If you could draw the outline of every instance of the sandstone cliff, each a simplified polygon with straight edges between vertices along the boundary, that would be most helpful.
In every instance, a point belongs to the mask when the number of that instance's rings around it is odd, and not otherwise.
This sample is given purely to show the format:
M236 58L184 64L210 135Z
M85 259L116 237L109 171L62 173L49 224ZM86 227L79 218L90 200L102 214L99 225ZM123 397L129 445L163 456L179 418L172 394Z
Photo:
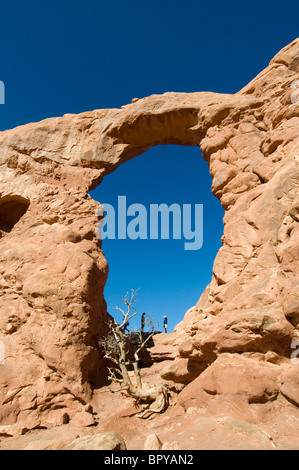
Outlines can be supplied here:
M137 100L121 109L101 110L49 119L0 133L0 339L5 345L5 363L0 366L0 423L7 425L19 422L47 425L64 423L89 402L93 387L103 381L103 369L96 342L105 331L106 306L103 294L108 268L100 243L95 234L97 205L88 194L109 172L155 145L171 144L200 146L204 158L208 161L213 181L212 191L225 209L223 244L215 260L212 280L195 307L191 308L168 341L178 346L178 356L161 372L164 379L188 385L180 395L180 403L186 409L195 406L213 410L237 406L253 420L250 406L256 404L270 405L283 397L283 406L299 407L298 366L290 361L292 341L298 340L299 306L298 289L299 229L298 166L299 144L299 103L294 97L294 82L299 78L299 42L298 38L275 56L268 67L235 96L212 93L166 93Z

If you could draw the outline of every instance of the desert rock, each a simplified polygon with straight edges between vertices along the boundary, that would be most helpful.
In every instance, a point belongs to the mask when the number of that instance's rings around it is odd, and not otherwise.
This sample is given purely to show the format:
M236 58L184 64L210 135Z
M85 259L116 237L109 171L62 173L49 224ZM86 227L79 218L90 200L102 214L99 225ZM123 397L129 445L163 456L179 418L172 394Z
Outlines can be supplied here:
M155 145L177 144L199 146L209 165L213 180L212 191L225 208L223 244L216 257L211 282L197 303L176 328L168 352L162 342L151 355L155 359L172 361L162 375L168 379L188 385L179 399L187 409L192 401L211 410L216 398L218 408L227 396L234 403L241 403L242 411L254 421L250 410L258 403L269 408L283 396L282 407L298 408L297 377L290 358L292 341L298 340L299 204L298 198L299 174L299 102L293 99L293 83L298 77L299 40L297 39L277 54L266 69L244 88L234 95L204 92L155 95L140 99L121 109L107 109L49 119L0 133L0 340L4 345L5 359L0 366L0 426L18 424L28 429L50 423L61 425L66 415L71 420L89 403L94 387L102 384L105 378L105 367L97 346L99 338L106 333L107 310L103 292L109 269L96 232L98 205L87 192L99 185L103 177L124 163ZM244 379L243 364L247 372L246 387L235 385ZM234 374L229 379L230 363Z
M86 436L77 439L63 450L71 450L72 451L77 450L77 451L92 450L126 450L126 446L125 442L121 436L116 433L111 432L109 433L104 433L96 434L92 436Z
M159 438L156 434L151 434L147 436L146 441L145 439L144 450L150 451L148 450L161 450L162 446L162 444Z

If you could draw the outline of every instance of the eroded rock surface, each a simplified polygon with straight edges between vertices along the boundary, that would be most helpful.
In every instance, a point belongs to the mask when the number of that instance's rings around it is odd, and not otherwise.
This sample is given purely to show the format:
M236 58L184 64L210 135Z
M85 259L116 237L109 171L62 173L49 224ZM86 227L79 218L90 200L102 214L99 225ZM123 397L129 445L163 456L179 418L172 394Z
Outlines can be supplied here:
M105 333L106 306L103 294L108 268L100 243L95 234L97 204L88 195L88 191L96 187L106 174L155 145L174 144L200 146L204 158L208 161L213 180L212 190L225 209L223 244L215 260L212 280L195 307L190 309L171 337L179 354L161 374L169 380L190 385L182 392L181 404L188 408L190 402L187 388L191 386L197 406L208 407L217 396L246 401L246 405L272 403L283 395L285 406L298 407L298 366L290 361L292 341L298 340L299 306L298 291L299 227L298 171L299 149L299 102L294 93L299 70L299 39L274 56L269 66L248 85L234 96L212 93L167 93L137 100L121 109L101 110L49 119L0 133L0 338L5 348L5 361L0 367L0 422L3 426L25 421L28 426L63 424L83 409L90 399L93 386L101 383L104 368L97 347L98 338ZM233 384L225 380L231 363ZM160 358L167 353L162 345L156 353ZM244 371L248 370L248 387L243 385Z

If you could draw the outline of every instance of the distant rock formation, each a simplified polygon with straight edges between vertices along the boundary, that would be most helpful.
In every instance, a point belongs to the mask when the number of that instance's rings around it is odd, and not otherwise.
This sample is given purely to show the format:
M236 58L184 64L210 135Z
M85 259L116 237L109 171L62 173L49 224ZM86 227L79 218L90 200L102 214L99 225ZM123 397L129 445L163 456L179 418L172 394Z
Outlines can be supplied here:
M49 119L0 133L0 337L5 349L5 361L0 367L0 422L3 426L23 421L29 425L65 424L66 414L71 420L90 399L92 388L103 380L103 366L97 347L98 338L106 332L106 305L103 294L108 268L100 243L95 234L97 204L87 192L99 185L103 177L124 163L155 145L175 144L200 147L209 165L213 181L212 191L225 209L223 244L215 260L212 280L195 307L188 311L184 320L171 336L179 346L179 355L162 374L170 380L189 384L181 394L181 406L209 406L217 401L218 408L226 397L248 407L252 403L269 404L282 395L291 406L299 406L298 367L290 361L292 341L298 340L299 306L298 288L299 256L299 197L299 103L294 93L299 70L299 42L298 38L274 57L269 66L241 91L233 95L212 93L166 93L137 100L121 109L107 109Z

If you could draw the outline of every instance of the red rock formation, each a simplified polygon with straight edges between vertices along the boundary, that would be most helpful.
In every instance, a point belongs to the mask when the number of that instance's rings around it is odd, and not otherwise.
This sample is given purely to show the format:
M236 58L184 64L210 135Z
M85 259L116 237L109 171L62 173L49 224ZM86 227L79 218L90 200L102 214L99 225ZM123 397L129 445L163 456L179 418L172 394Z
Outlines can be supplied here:
M212 191L220 200L225 210L223 244L215 260L212 280L196 306L190 310L172 335L173 341L179 344L179 355L163 373L163 377L177 382L190 383L182 393L181 402L186 409L195 400L196 406L211 407L217 398L217 407L228 399L240 400L246 409L255 403L268 404L283 396L289 406L299 406L297 368L290 360L292 340L298 339L298 257L298 225L299 201L298 197L299 105L294 96L294 85L299 69L299 42L298 38L274 57L269 66L248 85L235 95L208 93L167 93L138 100L120 109L102 110L50 119L0 133L0 313L0 341L4 342L6 358L1 368L0 423L7 424L31 420L34 424L60 423L75 415L90 398L93 385L101 382L102 365L96 342L105 329L106 307L103 291L107 276L107 264L95 233L97 204L86 194L102 181L103 176L155 145L175 144L200 146L204 158L208 161L213 179Z

